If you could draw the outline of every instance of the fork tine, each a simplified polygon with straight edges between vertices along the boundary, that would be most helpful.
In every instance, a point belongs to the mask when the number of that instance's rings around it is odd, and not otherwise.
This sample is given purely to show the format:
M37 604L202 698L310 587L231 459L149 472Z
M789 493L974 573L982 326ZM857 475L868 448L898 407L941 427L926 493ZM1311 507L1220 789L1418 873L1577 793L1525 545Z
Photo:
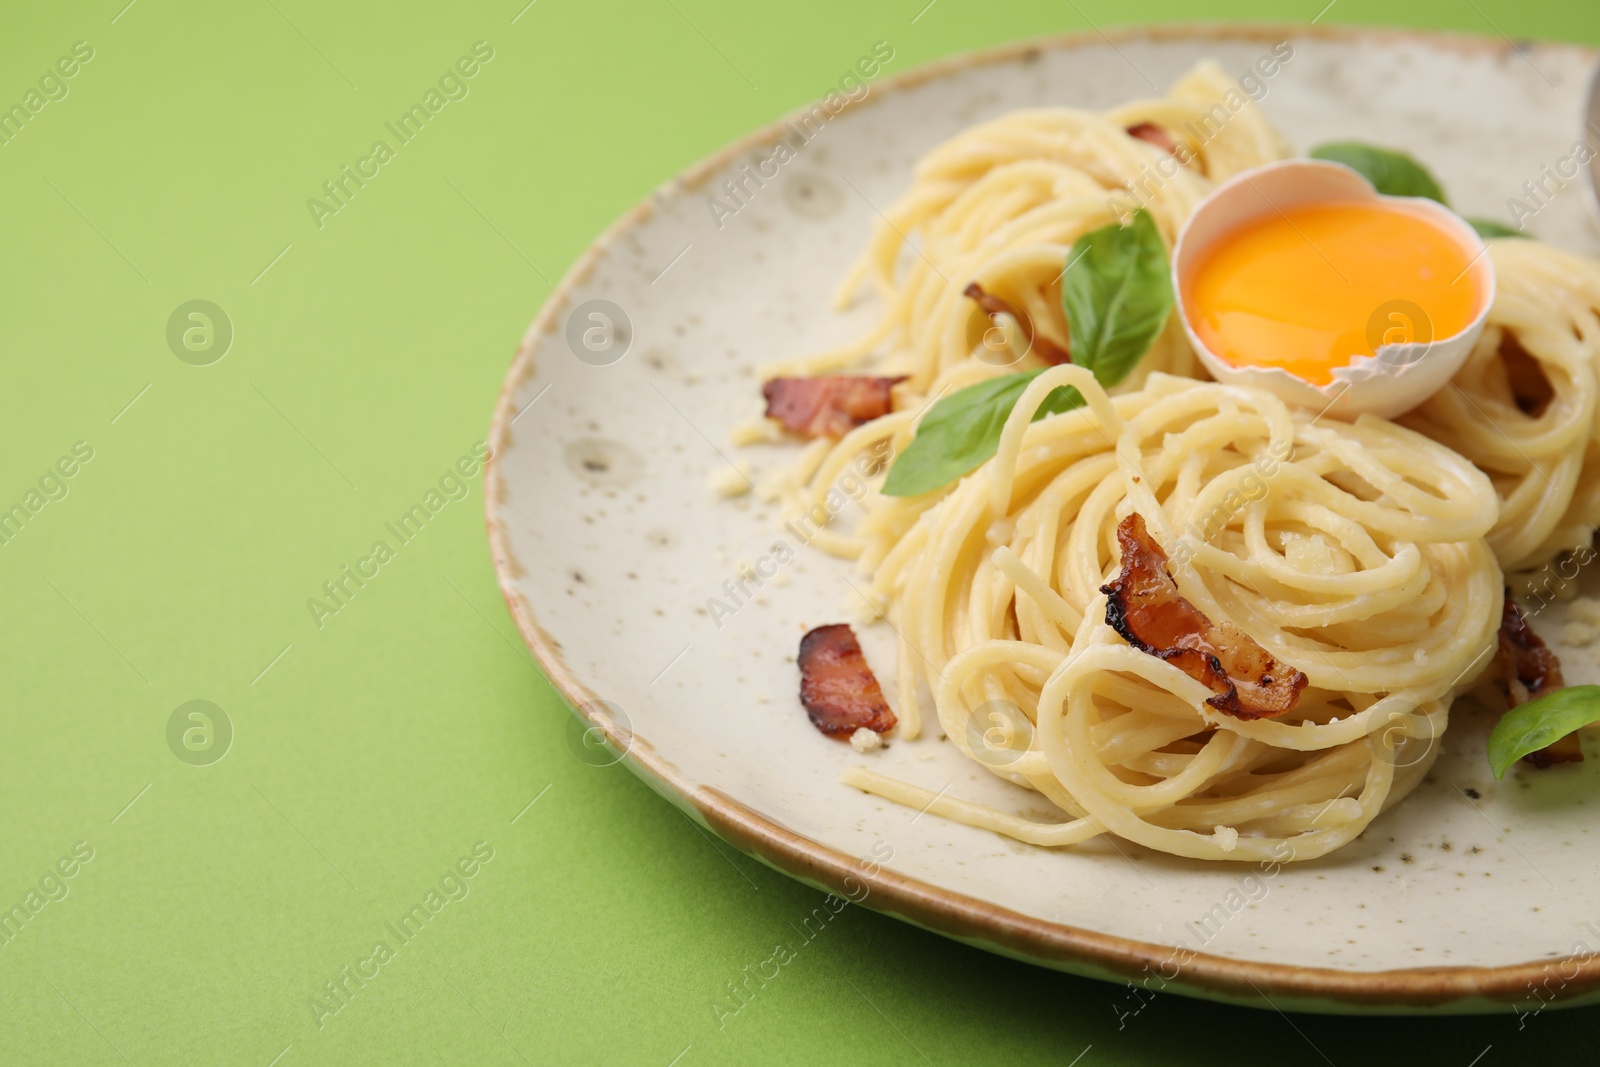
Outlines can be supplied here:
M1590 160L1587 167L1586 198L1590 211L1591 221L1600 229L1600 64L1597 64L1589 83L1584 116L1584 138L1590 150Z

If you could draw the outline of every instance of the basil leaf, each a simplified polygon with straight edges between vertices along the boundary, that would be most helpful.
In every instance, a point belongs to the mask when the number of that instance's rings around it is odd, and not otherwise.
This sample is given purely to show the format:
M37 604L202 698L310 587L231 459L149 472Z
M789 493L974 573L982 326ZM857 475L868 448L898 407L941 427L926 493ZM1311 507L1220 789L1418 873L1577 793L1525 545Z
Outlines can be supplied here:
M1319 146L1310 153L1311 158L1341 163L1355 170L1369 180L1380 194L1392 196L1424 197L1449 206L1444 192L1432 174L1419 162L1405 154L1357 142L1334 142Z
M1600 685L1582 685L1564 688L1534 699L1506 712L1493 729L1487 744L1489 762L1495 778L1499 780L1516 761L1551 744L1577 729L1600 720Z
M1063 278L1062 300L1068 323L1072 362L1089 368L1104 387L1114 386L1129 374L1163 330L1174 303L1168 251L1151 217L1142 209L1135 212L1130 226L1113 224L1080 237L1073 246ZM936 490L975 469L995 453L1007 418L1029 383L1047 368L984 380L938 401L921 421L911 444L896 460L880 492L887 496L910 497ZM1033 415L1033 421L1084 405L1078 390L1063 386L1052 391Z
M1073 245L1062 285L1062 302L1068 324L1072 362L1090 369L1101 384L1108 388L1122 381L1144 356L1163 329L1174 302L1168 251L1150 216L1142 209L1135 211L1131 225L1124 227L1114 224L1081 236Z
M1522 231L1495 221L1470 218L1466 220L1483 239L1508 237L1513 238L1531 239L1531 235Z
M991 378L962 389L936 402L919 424L913 441L895 461L881 491L886 496L907 497L931 492L974 470L996 452L1005 422L1027 385L1048 368ZM1052 391L1034 414L1033 421L1082 406L1084 401L1076 389L1066 385Z

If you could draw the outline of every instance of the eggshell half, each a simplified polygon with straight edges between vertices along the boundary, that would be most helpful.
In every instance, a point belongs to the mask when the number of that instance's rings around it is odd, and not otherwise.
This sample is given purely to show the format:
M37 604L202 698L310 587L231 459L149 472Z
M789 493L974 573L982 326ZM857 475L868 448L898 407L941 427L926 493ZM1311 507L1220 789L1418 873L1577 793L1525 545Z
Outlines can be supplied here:
M1178 236L1172 256L1172 278L1182 324L1202 362L1219 382L1264 388L1288 402L1348 420L1363 412L1391 418L1415 407L1443 387L1461 367L1483 330L1496 292L1495 268L1482 239L1465 220L1443 205L1425 198L1383 197L1364 176L1340 163L1298 158L1245 172L1223 184L1198 206ZM1457 239L1473 260L1467 269L1478 296L1476 316L1463 331L1430 342L1379 346L1375 355L1353 354L1349 365L1333 370L1333 382L1320 387L1277 367L1238 367L1209 349L1201 339L1184 304L1185 281L1213 243L1259 217L1309 203L1347 202L1382 199L1406 206Z

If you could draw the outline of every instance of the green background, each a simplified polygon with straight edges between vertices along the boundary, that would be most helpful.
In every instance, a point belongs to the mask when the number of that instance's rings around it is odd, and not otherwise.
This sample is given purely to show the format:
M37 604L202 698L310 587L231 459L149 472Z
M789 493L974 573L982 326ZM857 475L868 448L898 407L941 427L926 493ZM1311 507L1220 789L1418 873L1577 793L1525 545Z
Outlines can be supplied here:
M0 746L0 910L64 885L0 950L0 1064L633 1063L863 1062L1210 1063L1527 1062L1593 1041L1596 1011L1460 1020L1289 1019L1162 996L1119 1026L1120 990L992 957L853 907L720 1030L708 1005L819 902L820 895L711 840L621 767L593 768L573 754L568 713L529 661L499 598L486 549L478 479L319 629L305 606L482 437L514 347L556 279L602 228L664 180L724 143L816 96L876 38L895 43L894 73L961 50L1093 25L1205 17L1310 20L1325 3L936 2L772 4L663 0L627 4L508 0L333 8L300 0L243 0L227 5L77 0L0 14L0 105L17 101L79 39L95 55L0 153L0 509L19 502L79 440L95 454L0 552L4 731ZM1600 43L1600 10L1586 2L1338 0L1323 21L1414 25ZM424 131L318 229L305 204L478 39L495 55ZM321 1026L310 999L364 957L480 841L494 853L430 922ZM168 316L194 298L216 302L236 331L226 358L206 367L180 362L166 342ZM236 734L224 758L206 767L180 762L166 740L173 709L198 698L219 705ZM94 855L61 884L47 877L80 840Z

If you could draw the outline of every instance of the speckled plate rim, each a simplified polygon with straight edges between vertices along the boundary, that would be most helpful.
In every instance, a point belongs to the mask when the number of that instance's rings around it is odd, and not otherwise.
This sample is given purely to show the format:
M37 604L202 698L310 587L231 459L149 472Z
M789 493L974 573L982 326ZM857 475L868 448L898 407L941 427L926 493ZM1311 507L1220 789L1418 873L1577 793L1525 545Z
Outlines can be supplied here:
M785 116L725 146L666 183L606 229L583 253L552 292L528 329L503 383L489 431L491 453L485 468L485 507L489 546L502 595L526 645L576 715L601 731L631 770L667 799L740 850L808 885L837 894L947 937L1006 956L1085 976L1114 980L1139 978L1171 964L1173 948L1043 920L882 868L869 873L852 857L784 827L713 787L692 782L645 739L582 711L600 699L576 676L516 585L526 572L515 556L499 510L507 490L496 457L514 445L515 393L535 372L534 358L544 337L555 336L574 289L586 281L617 241L653 216L658 205L697 190L713 174L739 155L777 139L791 116ZM1163 989L1241 1005L1329 1013L1374 1014L1494 1012L1525 1003L1546 1008L1600 1001L1600 956L1569 961L1576 971L1546 997L1529 996L1550 974L1550 958L1496 967L1453 966L1366 971L1266 963L1195 952ZM1042 37L945 58L888 79L853 107L869 107L882 95L973 67L1006 63L1036 52L1131 41L1275 41L1291 36L1335 42L1416 43L1466 54L1516 53L1509 39L1456 33L1281 23L1221 22L1135 26ZM1537 49L1575 53L1593 63L1600 52L1568 43L1531 42Z

